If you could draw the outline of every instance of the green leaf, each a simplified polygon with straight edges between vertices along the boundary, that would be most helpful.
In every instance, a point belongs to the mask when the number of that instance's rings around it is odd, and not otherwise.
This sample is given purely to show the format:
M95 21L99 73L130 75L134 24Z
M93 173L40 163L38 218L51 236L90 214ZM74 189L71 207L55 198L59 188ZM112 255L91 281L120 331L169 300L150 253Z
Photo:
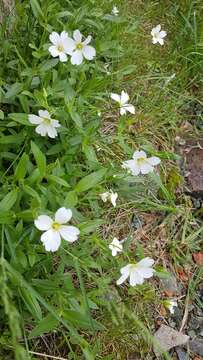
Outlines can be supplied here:
M86 222L81 223L79 227L80 227L80 230L82 234L88 234L96 230L99 226L103 224L105 222L101 219L93 219L95 220L91 220Z
M57 326L59 322L58 321L52 314L49 314L40 321L37 326L33 329L29 335L29 339L31 339L35 337L41 336L46 333L53 331Z
M96 320L92 319L91 318L91 323L90 321L86 314L81 313L74 310L68 310L70 309L63 311L64 318L74 326L78 329L88 329L92 330L92 325L94 326L94 330L104 330L105 328L103 325L99 324Z
M23 89L23 85L20 83L14 83L16 84L12 84L8 90L5 95L5 98L8 99L14 97L19 94L22 90Z
M86 176L78 182L78 183L75 188L76 193L77 192L81 192L86 191L92 188L96 185L102 181L106 173L107 169L101 169L97 171L90 174Z
M37 19L41 17L42 19L43 17L43 13L40 6L38 1L36 0L30 0L31 7L34 15Z
M64 187L68 188L71 186L66 182L67 181L57 176L53 175L48 175L47 178L48 181L55 183Z
M0 201L0 211L5 211L5 212L10 210L13 206L15 203L17 199L18 191L19 190L15 189L11 191Z
M28 155L25 153L24 152L15 170L14 177L15 175L16 180L19 180L24 178L26 174L27 170L27 166L29 159Z
M77 205L78 201L78 197L76 192L75 191L71 191L69 192L68 192L65 199L64 204L66 207L71 208Z
M8 114L8 117L17 122L21 124L29 126L33 126L28 120L28 115L23 113L12 113Z
M40 67L40 71L45 72L43 71L47 71L49 70L58 64L59 60L57 59L50 59L52 60L48 60L42 63Z
M10 211L0 211L0 224L7 224L11 223L15 220L15 216L14 212Z
M79 114L73 110L69 110L70 115L76 126L77 127L80 129L84 128L83 127L81 118Z
M24 287L20 287L19 290L21 296L27 308L31 314L35 319L40 320L42 319L42 314L40 306L33 293L27 291Z
M36 144L32 141L31 142L31 149L33 154L38 168L41 176L44 177L46 172L46 158L45 156Z
M4 136L0 137L0 144L18 144L23 142L24 138L25 137L21 134L17 134L19 135L12 135Z

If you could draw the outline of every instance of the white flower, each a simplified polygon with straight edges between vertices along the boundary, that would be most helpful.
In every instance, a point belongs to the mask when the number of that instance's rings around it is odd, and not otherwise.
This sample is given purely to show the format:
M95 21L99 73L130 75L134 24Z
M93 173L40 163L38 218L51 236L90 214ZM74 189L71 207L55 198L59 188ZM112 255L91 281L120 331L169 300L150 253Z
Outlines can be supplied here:
M48 48L50 49L48 49L50 53L53 57L59 57L60 61L62 62L66 62L67 60L67 54L71 55L70 54L69 40L71 40L68 36L67 32L65 31L64 31L59 34L56 32L52 32L49 37L50 40L53 45Z
M159 43L161 45L165 44L164 43L164 39L162 38L166 37L167 33L165 31L161 31L161 26L160 24L158 25L152 29L151 33L152 37L152 43L154 44Z
M122 252L123 248L123 246L119 240L115 237L109 245L109 248L112 252L112 256L116 256L118 254L116 253Z
M107 192L100 194L100 196L103 202L107 202L108 199L112 204L115 208L116 206L116 201L118 197L118 194L113 192L111 189L110 192Z
M60 127L59 121L54 119L51 119L51 117L48 111L44 110L39 110L38 112L39 116L32 114L28 115L28 119L31 124L38 125L35 130L36 132L42 136L46 136L47 134L50 138L54 138L58 135L57 134L56 128Z
M147 156L145 152L143 151L135 151L133 155L133 159L125 161L122 163L122 167L126 169L129 169L134 176L141 174L147 174L153 171L154 170L154 166L159 164L161 160L157 157L153 156L154 157L147 158Z
M118 8L115 6L113 6L112 13L114 16L118 16L119 12Z
M127 111L133 114L135 114L135 108L132 104L128 104L129 96L125 91L122 91L120 96L119 94L111 93L111 98L115 101L119 103L120 109L120 114L123 115L127 113Z
M36 227L41 231L45 231L41 236L41 240L45 247L46 251L50 251L53 252L57 251L60 246L61 242L61 238L71 243L77 240L80 233L79 229L77 227L64 225L71 219L72 215L72 211L63 207L59 208L55 214L54 220L46 215L40 215L34 222Z
M79 30L75 30L73 33L73 39L71 38L68 39L68 52L71 56L71 63L74 65L79 65L83 62L83 58L87 59L88 60L93 60L93 59L96 55L96 51L93 47L88 45L90 42L92 38L90 35L83 41L82 40L82 35Z
M174 314L175 309L174 308L178 306L177 300L175 299L166 299L168 300L164 300L164 303L165 307L169 310L171 314Z
M151 268L154 263L154 260L149 258L148 256L140 261L136 264L129 264L120 269L121 275L121 276L117 281L117 285L119 285L126 281L126 280L129 276L129 282L131 286L135 286L139 284L143 284L145 278L149 278L153 276L154 270Z

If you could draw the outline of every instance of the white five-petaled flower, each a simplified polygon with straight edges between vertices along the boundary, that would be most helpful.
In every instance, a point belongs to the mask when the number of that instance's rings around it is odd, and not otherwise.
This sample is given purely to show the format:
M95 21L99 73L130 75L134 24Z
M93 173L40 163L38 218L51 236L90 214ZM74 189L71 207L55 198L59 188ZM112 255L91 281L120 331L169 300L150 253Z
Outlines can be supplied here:
M71 54L69 43L70 39L66 31L64 31L59 34L56 32L52 32L49 36L49 38L51 42L53 45L50 46L49 49L50 54L54 57L59 57L60 61L62 62L66 62L68 58L67 59L67 54Z
M118 7L114 5L112 11L112 13L114 16L118 16L119 12L118 8L116 8Z
M129 95L124 91L122 91L120 95L113 93L111 93L111 98L115 101L119 103L120 110L120 114L123 115L124 115L128 112L135 114L135 107L131 104L128 103L129 97Z
M58 135L57 134L56 128L58 128L62 125L60 125L58 120L52 119L48 111L46 110L39 110L38 112L39 116L32 114L28 115L28 119L31 124L37 125L36 130L35 128L36 133L41 134L39 135L44 136L48 135L50 138L54 138Z
M118 194L113 192L111 189L110 192L107 192L100 194L100 196L103 202L107 202L108 199L112 204L115 208L116 206L116 201L118 197Z
M69 53L71 56L71 63L74 65L79 65L83 62L83 58L87 59L88 60L92 60L96 56L96 52L95 48L89 45L88 45L91 41L92 37L89 35L83 42L82 39L83 36L78 29L73 32L73 39L71 38L68 39L68 47Z
M176 307L178 306L177 300L175 299L166 299L168 300L164 300L164 303L165 307L169 310L171 314L174 314L175 308Z
M148 256L137 263L135 264L129 264L125 266L120 269L121 275L121 276L117 281L117 285L119 285L126 281L129 276L129 282L131 286L135 286L139 284L143 284L145 278L149 278L153 276L154 271L152 268L153 263L154 265L154 260L149 258Z
M122 252L123 248L123 246L121 242L115 237L109 245L109 248L112 252L112 256L116 256L118 254L116 253Z
M167 34L166 31L161 31L161 26L160 24L158 25L152 29L151 33L152 37L152 43L154 44L159 43L161 45L165 44L164 43L164 36L165 38Z
M72 218L72 211L63 207L59 208L55 214L54 220L50 217L46 215L40 215L34 222L36 227L41 231L45 231L41 236L41 240L45 247L46 251L50 251L53 252L57 251L60 246L61 242L61 238L71 243L77 240L80 233L79 229L74 226L70 226L64 225Z
M122 167L126 169L129 169L134 176L141 174L147 174L153 171L154 170L154 166L159 164L161 160L157 157L153 156L154 157L147 158L147 156L145 152L143 151L135 151L133 155L133 159L125 161L122 163Z

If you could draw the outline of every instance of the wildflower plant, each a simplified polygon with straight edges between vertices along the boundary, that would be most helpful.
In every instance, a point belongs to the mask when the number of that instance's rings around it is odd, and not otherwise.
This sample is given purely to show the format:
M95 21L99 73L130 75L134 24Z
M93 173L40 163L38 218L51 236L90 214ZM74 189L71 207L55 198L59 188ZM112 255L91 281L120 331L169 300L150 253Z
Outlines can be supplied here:
M5 345L8 339L8 327L10 332L8 349L14 351L16 360L28 360L32 355L29 349L36 350L35 343L41 345L40 339L49 334L56 357L63 343L65 357L92 360L98 356L103 358L103 343L98 338L98 334L108 335L109 323L113 329L126 321L126 313L120 307L125 295L124 283L129 283L140 298L150 296L153 290L147 280L154 275L153 260L144 253L138 257L138 263L133 263L136 239L132 238L132 247L119 241L121 231L126 238L131 218L135 209L148 210L150 200L154 211L162 209L156 190L137 196L137 187L141 185L146 188L137 175L151 173L160 162L159 157L146 155L159 145L152 143L151 135L146 141L146 152L137 150L144 142L137 132L132 135L129 130L137 126L137 109L141 108L143 99L136 95L131 79L128 90L127 77L134 74L135 68L131 61L123 36L134 38L135 24L123 18L122 7L104 0L101 5L95 0L76 1L52 1L26 0L17 4L12 34L1 28L2 44L0 51L1 69L0 95L2 106L0 113L0 156L1 170L0 219L2 244L0 265L1 269L2 304L1 321L5 326L1 333ZM164 196L164 211L175 211L175 206L161 178L157 175L156 181ZM125 232L122 227L122 211L128 211ZM168 152L159 150L163 159L169 159ZM134 299L129 298L129 308L134 309ZM114 106L118 108L120 119L115 115ZM149 286L143 293L139 285ZM138 186L131 186L132 177ZM123 190L124 182L127 195ZM133 159L128 160L133 152ZM56 333L59 340L55 342Z

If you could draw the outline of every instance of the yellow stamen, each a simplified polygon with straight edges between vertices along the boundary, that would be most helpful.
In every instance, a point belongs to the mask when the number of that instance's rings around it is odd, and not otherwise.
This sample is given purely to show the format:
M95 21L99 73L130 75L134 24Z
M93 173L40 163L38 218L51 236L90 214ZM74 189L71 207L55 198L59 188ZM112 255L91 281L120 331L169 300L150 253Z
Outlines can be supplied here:
M57 48L59 52L64 52L64 47L62 45L58 45L58 47Z
M83 44L82 43L78 43L76 46L77 51L78 50L82 50L83 48Z
M58 231L61 225L58 223L54 222L52 225L53 230L57 231L57 229Z

